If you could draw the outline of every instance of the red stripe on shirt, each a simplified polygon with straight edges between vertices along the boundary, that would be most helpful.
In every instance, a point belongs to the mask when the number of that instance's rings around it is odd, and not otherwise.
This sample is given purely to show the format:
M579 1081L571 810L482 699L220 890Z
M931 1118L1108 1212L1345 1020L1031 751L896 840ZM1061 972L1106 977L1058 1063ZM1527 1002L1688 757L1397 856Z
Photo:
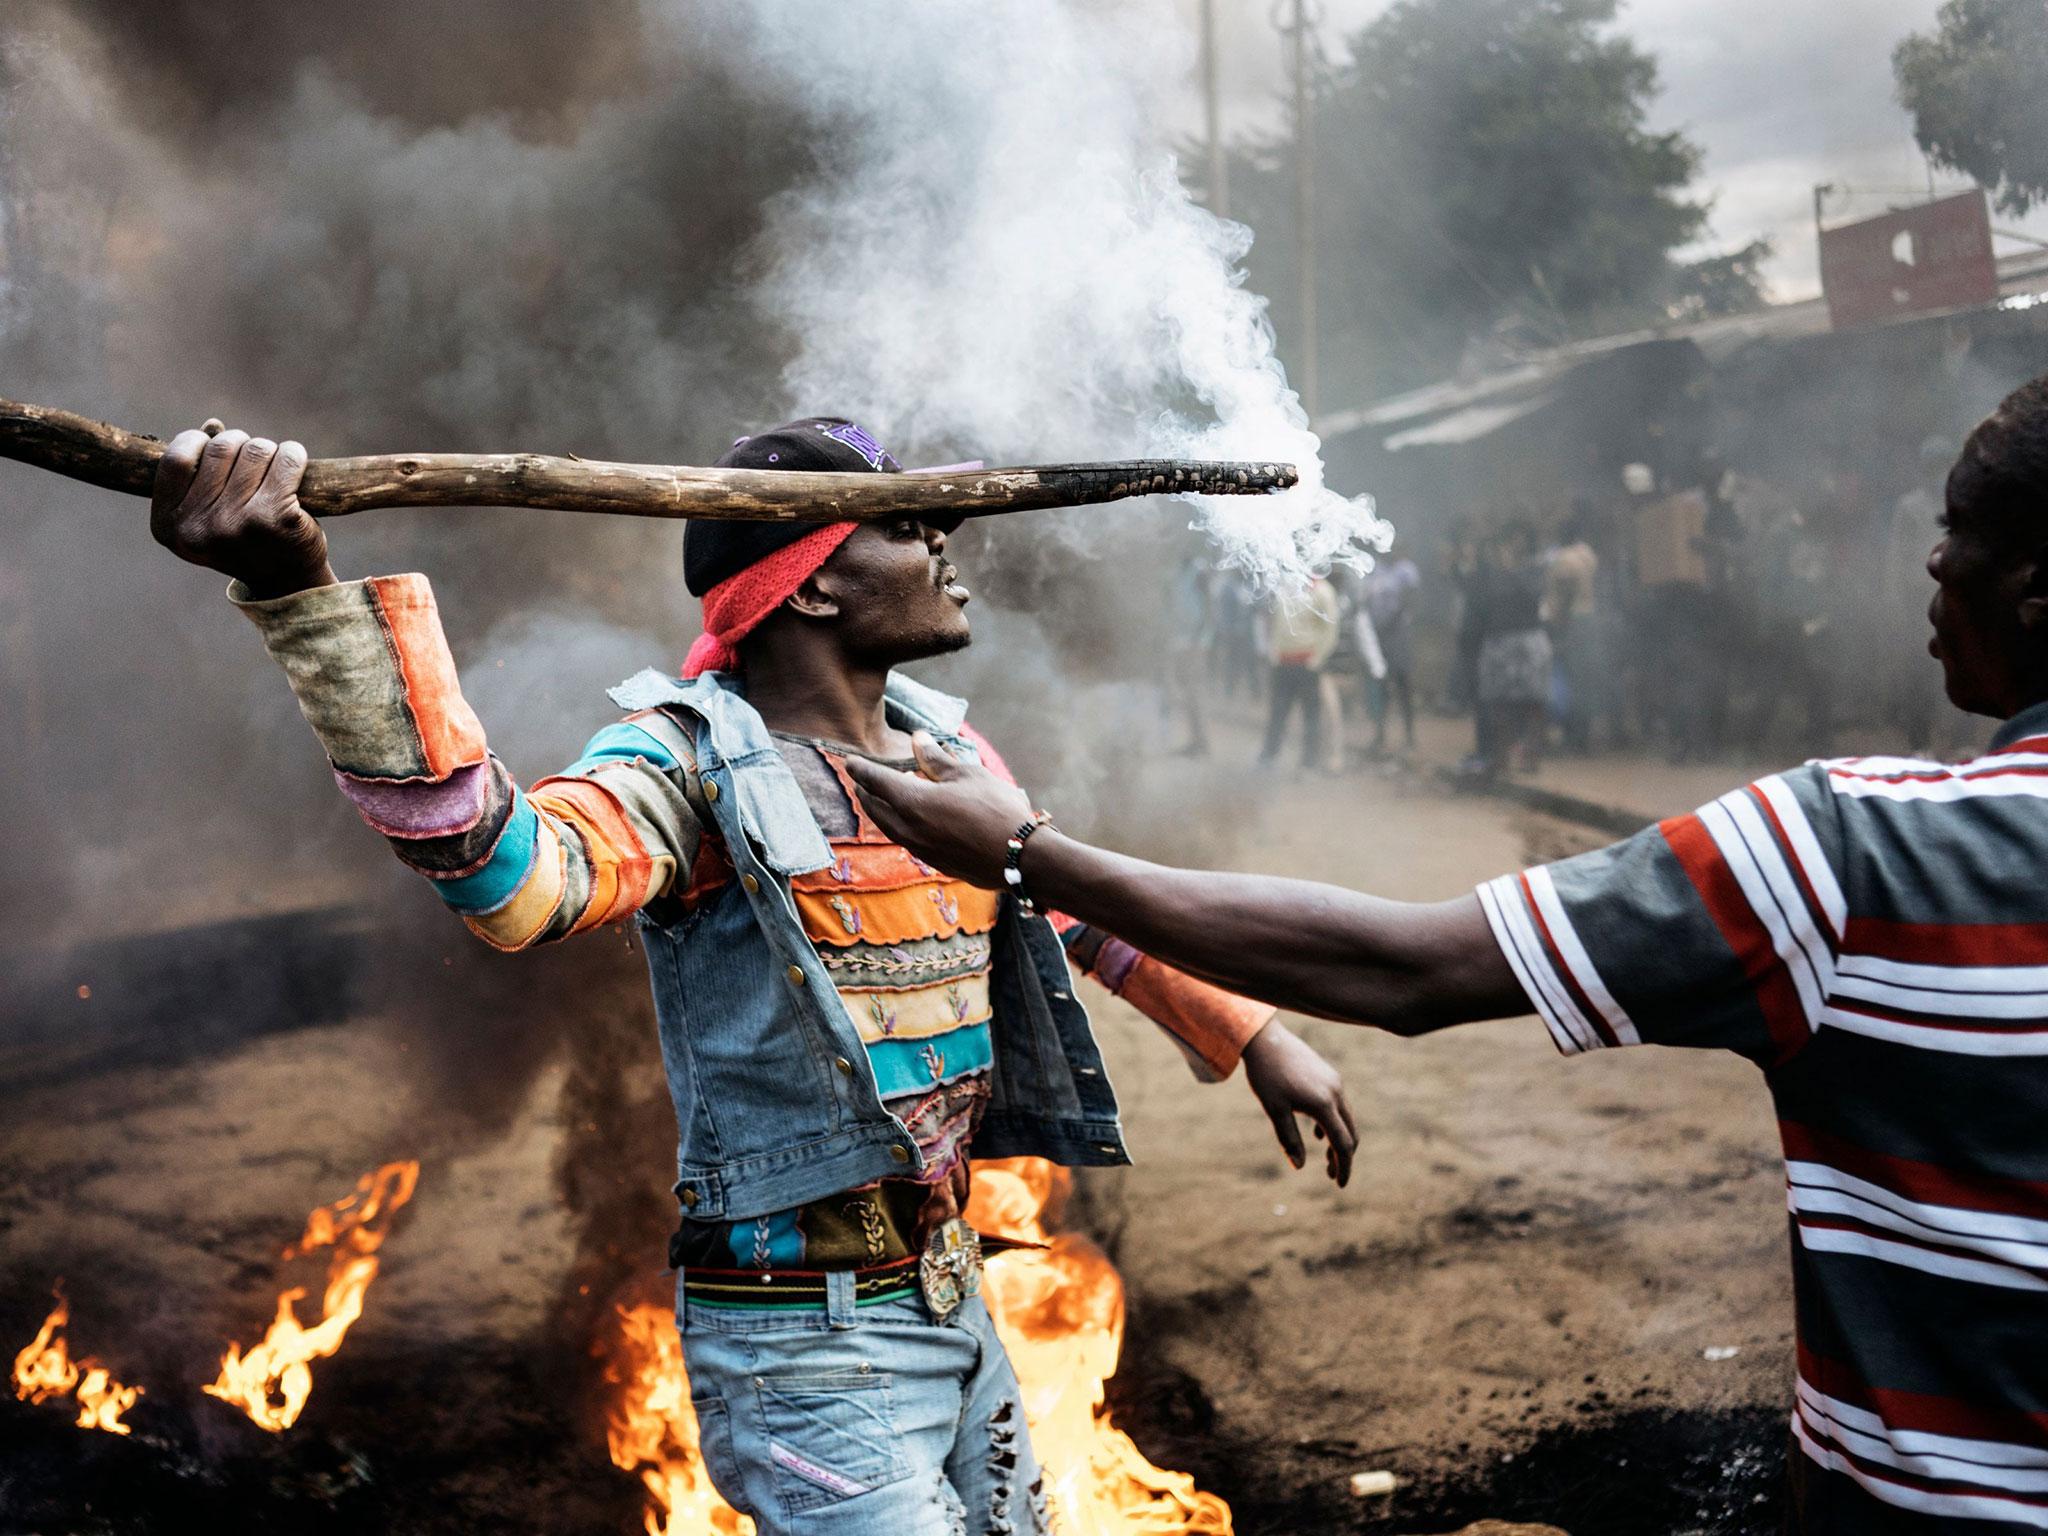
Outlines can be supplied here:
M2048 924L1925 924L1852 917L1847 922L1843 951L1906 963L1945 966L2015 966L2048 965Z
M2048 1220L2048 1183L1951 1169L1936 1164L1875 1152L1825 1131L1783 1119L1778 1124L1787 1160L1818 1162L1921 1203Z
M2008 1407L1989 1407L1953 1397L1869 1386L1849 1363L1818 1355L1802 1341L1797 1348L1798 1371L1808 1384L1825 1395L1877 1415L1890 1429L1947 1435L1963 1439L1986 1440L2048 1449L2048 1413L2031 1413Z
M1787 1061L1811 1038L1806 1017L1787 968L1709 832L1696 814L1660 822L1658 827L1750 983L1777 1050L1777 1063Z

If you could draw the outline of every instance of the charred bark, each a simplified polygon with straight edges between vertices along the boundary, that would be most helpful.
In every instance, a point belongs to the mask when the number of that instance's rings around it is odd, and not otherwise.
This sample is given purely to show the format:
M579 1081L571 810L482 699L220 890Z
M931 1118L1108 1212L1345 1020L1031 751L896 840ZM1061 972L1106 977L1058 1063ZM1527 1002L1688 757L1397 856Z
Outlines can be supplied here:
M1256 495L1287 489L1299 479L1293 464L1181 460L1145 460L902 474L791 472L612 463L519 453L482 455L410 454L311 460L305 470L299 501L314 516L333 517L381 507L476 506L545 508L649 517L815 522L872 521L925 514L970 516L1090 504L1161 494ZM157 439L50 407L0 400L0 457L12 458L113 491L147 497L165 446Z

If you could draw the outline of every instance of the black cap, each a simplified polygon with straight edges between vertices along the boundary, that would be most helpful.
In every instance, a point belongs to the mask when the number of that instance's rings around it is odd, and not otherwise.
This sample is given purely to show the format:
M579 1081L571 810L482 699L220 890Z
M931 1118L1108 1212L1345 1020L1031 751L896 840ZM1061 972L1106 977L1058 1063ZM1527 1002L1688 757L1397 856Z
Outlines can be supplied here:
M737 441L716 463L716 467L760 470L901 473L901 466L868 431L842 417L804 418ZM697 519L687 521L683 547L687 591L699 598L719 583L815 531L820 524ZM962 519L955 517L934 524L950 531Z

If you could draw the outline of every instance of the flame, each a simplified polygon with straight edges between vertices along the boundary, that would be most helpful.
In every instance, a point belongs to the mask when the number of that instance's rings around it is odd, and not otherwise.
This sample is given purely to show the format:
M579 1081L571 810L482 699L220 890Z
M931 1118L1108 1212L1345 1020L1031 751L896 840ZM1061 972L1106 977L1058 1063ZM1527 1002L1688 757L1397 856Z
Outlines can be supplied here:
M1113 1265L1094 1245L1076 1234L1049 1234L1043 1222L1046 1206L1072 1186L1068 1171L1036 1157L976 1162L968 1218L979 1231L1048 1246L994 1254L984 1274L983 1295L1020 1380L1027 1419L1058 1528L1069 1536L1141 1533L1156 1536L1229 1536L1233 1526L1229 1507L1220 1497L1198 1490L1192 1477L1151 1464L1104 1410L1104 1387L1119 1361L1124 1319L1123 1285Z
M72 1363L62 1332L69 1322L68 1303L59 1289L56 1303L33 1341L15 1356L13 1376L17 1397L37 1405L53 1397L71 1396L78 1405L77 1426L128 1435L133 1428L120 1420L143 1394L143 1388L123 1386L91 1358Z
M624 1387L609 1416L607 1430L610 1453L616 1466L639 1474L650 1498L645 1520L646 1536L753 1536L754 1522L726 1505L713 1488L699 1452L698 1432L672 1306L652 1302L618 1309L622 1324L619 1357L607 1371L607 1379Z
M362 1312L365 1294L380 1267L377 1252L388 1232L388 1217L411 1198L420 1169L417 1160L389 1163L362 1177L351 1195L311 1211L303 1237L282 1252L287 1261L321 1248L334 1248L319 1322L309 1330L298 1321L294 1305L308 1294L304 1286L289 1288L280 1295L276 1315L262 1341L243 1354L238 1343L231 1343L222 1360L220 1377L202 1391L241 1407L260 1427L278 1433L297 1421L312 1388L310 1361L332 1356Z
M969 1218L980 1231L1047 1246L993 1255L984 1274L983 1294L1020 1379L1030 1431L1059 1529L1072 1536L1229 1536L1233 1522L1226 1502L1197 1488L1191 1476L1154 1467L1103 1410L1104 1386L1119 1360L1124 1315L1122 1282L1106 1256L1080 1236L1047 1234L1045 1207L1070 1186L1070 1174L1039 1158L976 1162ZM606 1376L623 1388L608 1418L608 1439L614 1464L639 1474L649 1494L646 1536L751 1536L754 1524L724 1503L713 1489L698 1450L698 1430L671 1308L652 1302L619 1309L621 1331L616 1361Z

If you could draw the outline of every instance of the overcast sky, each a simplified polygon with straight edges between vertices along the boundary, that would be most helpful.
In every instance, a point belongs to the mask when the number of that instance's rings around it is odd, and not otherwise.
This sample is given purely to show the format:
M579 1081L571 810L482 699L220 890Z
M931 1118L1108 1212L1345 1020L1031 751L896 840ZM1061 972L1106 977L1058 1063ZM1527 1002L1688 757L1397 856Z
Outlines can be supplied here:
M1885 189L1925 188L1928 173L1894 93L1889 54L1901 36L1930 28L1941 0L1625 0L1619 25L1659 59L1663 88L1652 126L1682 128L1707 151L1702 189L1713 198L1711 248L1730 249L1766 234L1778 244L1770 274L1777 297L1792 298L1818 293L1818 278L1812 222L1812 188L1818 183ZM1275 0L1214 0L1224 40L1222 73L1229 125L1273 125L1284 80L1281 43L1270 27ZM1343 37L1388 8L1389 0L1319 0L1325 48L1333 58L1343 58ZM1830 222L1885 210L1880 195L1830 200ZM1994 224L2048 238L2048 215L2038 211L2022 224L1994 213ZM1948 175L1938 183L1944 191L1963 185ZM2025 247L2000 241L2001 252ZM1198 0L1184 0L1192 17Z

